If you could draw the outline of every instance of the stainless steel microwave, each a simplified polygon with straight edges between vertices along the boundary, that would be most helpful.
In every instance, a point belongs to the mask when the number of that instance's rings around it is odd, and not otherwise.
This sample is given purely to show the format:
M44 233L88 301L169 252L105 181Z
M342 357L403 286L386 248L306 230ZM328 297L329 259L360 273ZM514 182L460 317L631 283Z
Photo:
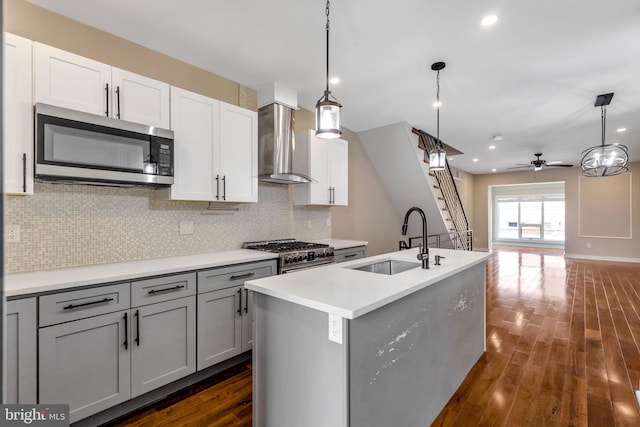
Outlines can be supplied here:
M42 180L47 180L123 186L143 185L166 186L174 183L174 148L173 131L40 103L34 105L35 121L35 178Z

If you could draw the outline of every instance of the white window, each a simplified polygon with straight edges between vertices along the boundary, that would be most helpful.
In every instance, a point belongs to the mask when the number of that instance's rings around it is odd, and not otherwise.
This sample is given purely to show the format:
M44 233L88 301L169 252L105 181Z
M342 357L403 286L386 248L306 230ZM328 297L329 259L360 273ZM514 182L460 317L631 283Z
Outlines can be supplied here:
M564 195L559 194L547 195L532 195L528 194L520 195L496 195L494 208L495 216L495 241L519 241L549 243L564 243L565 229L565 214Z

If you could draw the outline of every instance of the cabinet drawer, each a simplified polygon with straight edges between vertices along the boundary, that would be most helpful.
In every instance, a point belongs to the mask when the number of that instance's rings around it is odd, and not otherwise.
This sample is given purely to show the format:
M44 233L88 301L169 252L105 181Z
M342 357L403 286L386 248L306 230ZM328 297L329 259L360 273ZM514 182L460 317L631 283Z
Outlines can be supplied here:
M122 310L130 308L130 283L124 283L122 284L105 286L94 288L58 293L39 297L39 326L41 327L80 319Z
M366 257L366 246L360 246L358 247L336 250L334 256L336 263L350 261Z
M236 265L232 266L213 269L198 272L198 293L203 293L213 291L230 287L242 285L245 281L275 275L277 270L277 265L275 260L256 263Z
M136 307L154 303L166 301L196 294L196 273L186 273L132 282L131 287L131 306Z

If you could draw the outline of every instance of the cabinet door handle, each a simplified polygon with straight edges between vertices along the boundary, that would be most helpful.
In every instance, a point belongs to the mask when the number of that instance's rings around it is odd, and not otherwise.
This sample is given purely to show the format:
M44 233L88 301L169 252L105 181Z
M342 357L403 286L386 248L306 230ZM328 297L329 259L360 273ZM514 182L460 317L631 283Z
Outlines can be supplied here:
M345 259L355 257L359 254L355 253L352 253L354 254L348 254L344 256Z
M239 288L237 292L238 294L239 300L239 304L237 312L241 317L242 313L242 290L240 289Z
M136 310L135 316L136 320L136 336L135 341L137 346L140 346L140 323L139 310Z
M245 305L244 309L245 313L248 313L248 300L249 300L248 296L249 290L247 289L245 289Z
M238 275L234 275L230 276L230 280L236 280L248 278L253 276L256 274L253 272L249 272L249 273Z
M108 82L105 86L105 90L106 106L105 116L109 117L109 85Z
M222 200L226 200L226 175L223 175L222 179L223 185L223 191Z
M120 119L121 119L120 106L120 88L118 85L116 88L116 96L117 106L116 104L117 110L117 118Z
M168 288L160 289L153 289L148 291L148 294L151 295L153 294L167 292L179 290L186 287L183 285L176 285L176 286Z
M112 301L114 301L114 298L105 298L103 299L80 304L70 304L64 307L63 306L63 310L70 310L78 308L97 304L106 303Z
M219 200L220 188L220 176L218 175L216 175L216 200Z
M124 322L125 334L124 347L126 351L128 348L128 313L125 312L124 315Z
M23 177L23 192L27 193L26 175L27 175L26 171L27 165L27 160L26 153L23 153L22 159Z

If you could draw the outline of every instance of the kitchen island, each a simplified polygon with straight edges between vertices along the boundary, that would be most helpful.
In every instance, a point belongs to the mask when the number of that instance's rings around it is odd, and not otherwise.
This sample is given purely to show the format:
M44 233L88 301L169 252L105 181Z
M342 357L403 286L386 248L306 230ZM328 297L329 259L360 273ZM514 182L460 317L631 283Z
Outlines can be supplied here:
M486 348L485 266L488 253L430 249L430 269L421 269L416 257L417 248L334 265L246 282L245 286L255 292L254 393L254 427L325 426L376 427L401 426L405 427L430 425ZM435 255L442 256L441 265L434 265ZM410 268L399 272L388 269Z

